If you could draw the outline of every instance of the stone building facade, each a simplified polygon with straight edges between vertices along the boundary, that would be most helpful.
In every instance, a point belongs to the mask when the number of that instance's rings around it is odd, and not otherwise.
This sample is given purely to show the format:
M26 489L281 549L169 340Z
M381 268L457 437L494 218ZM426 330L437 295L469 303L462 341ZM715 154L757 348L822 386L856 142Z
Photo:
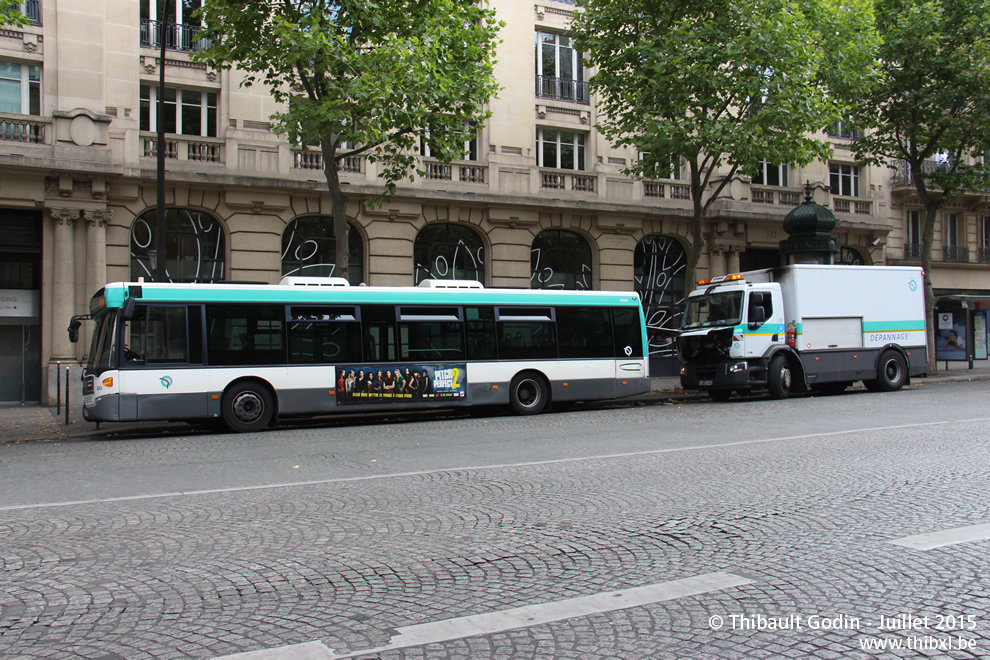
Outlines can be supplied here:
M622 173L638 154L613 147L596 131L597 111L586 87L589 74L566 34L574 5L558 1L492 0L504 23L496 73L502 89L489 121L465 147L465 159L447 165L422 157L423 177L401 183L394 198L380 206L368 203L382 191L375 166L362 157L346 162L340 174L349 195L351 281L374 285L412 285L427 277L480 279L486 286L640 290L647 302L655 370L673 368L671 342L661 329L674 327L685 288L683 273L691 209L687 187L674 169L669 180L641 181ZM107 281L151 279L156 186L155 106L158 100L160 25L155 0L74 0L58 3L33 0L23 5L33 24L0 29L0 308L1 400L52 400L56 386L56 366L78 368L90 348L87 323L77 344L68 342L66 328L72 315L87 313L90 296ZM197 45L195 20L180 7L166 33L166 204L169 209L168 269L172 279L278 281L284 274L331 274L333 249L329 199L318 152L299 149L272 133L268 118L277 108L262 88L242 88L239 72L215 71L190 60ZM895 171L858 165L850 152L851 137L836 130L832 160L803 167L765 164L760 178L733 180L708 219L708 245L699 276L777 264L785 214L802 201L807 181L815 187L815 199L835 212L843 260L852 263L918 263L911 223L917 204ZM981 215L986 195L975 195L949 211L953 228L940 230L946 251L933 276L940 291L990 291L990 211Z

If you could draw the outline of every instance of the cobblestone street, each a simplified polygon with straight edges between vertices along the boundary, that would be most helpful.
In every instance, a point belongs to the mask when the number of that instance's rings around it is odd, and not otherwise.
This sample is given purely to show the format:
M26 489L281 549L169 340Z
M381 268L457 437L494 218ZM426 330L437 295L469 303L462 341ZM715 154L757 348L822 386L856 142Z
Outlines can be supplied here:
M522 658L987 657L990 653L990 451L985 403L990 383L918 387L897 393L650 406L558 413L525 418L507 416L273 431L265 434L66 442L2 447L0 536L0 656L7 658L201 658L268 650L252 657ZM961 527L967 529L927 541L890 542Z

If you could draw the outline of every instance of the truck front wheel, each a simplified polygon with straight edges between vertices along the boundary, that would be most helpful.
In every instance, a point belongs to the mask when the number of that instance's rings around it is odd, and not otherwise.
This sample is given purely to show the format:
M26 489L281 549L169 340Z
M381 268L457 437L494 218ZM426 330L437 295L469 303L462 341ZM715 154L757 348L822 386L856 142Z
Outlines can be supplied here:
M792 373L790 365L786 357L779 354L771 358L768 373L768 380L767 385L771 399L786 399L790 395L792 387Z
M895 391L901 389L907 381L907 370L904 358L900 353L892 350L888 350L883 353L880 358L877 375L877 379L873 383L878 391ZM874 389L867 385L868 389Z

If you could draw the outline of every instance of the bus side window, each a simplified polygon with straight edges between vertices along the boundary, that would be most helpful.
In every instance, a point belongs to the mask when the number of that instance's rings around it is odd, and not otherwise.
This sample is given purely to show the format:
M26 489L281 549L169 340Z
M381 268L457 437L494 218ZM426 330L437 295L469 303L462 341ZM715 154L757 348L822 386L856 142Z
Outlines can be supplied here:
M612 308L612 313L614 340L615 344L615 356L621 358L627 357L636 358L644 358L642 339L640 310L636 308Z
M389 362L395 360L395 311L394 307L367 305L362 307L361 314L363 327L364 347L364 356L366 362Z
M467 360L479 360L494 359L496 355L494 308L490 307L466 307L464 311L467 340Z

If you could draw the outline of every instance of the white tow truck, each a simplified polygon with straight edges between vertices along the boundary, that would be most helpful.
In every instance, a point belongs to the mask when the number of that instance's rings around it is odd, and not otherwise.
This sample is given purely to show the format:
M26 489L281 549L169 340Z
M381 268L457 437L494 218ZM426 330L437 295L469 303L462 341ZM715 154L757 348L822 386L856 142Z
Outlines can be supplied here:
M706 391L714 400L725 401L734 392L767 390L772 398L783 399L796 392L815 391L834 395L860 379L871 392L900 390L913 376L926 375L927 365L923 271L916 267L794 265L706 279L689 295L677 343L682 360L681 383L685 389Z

